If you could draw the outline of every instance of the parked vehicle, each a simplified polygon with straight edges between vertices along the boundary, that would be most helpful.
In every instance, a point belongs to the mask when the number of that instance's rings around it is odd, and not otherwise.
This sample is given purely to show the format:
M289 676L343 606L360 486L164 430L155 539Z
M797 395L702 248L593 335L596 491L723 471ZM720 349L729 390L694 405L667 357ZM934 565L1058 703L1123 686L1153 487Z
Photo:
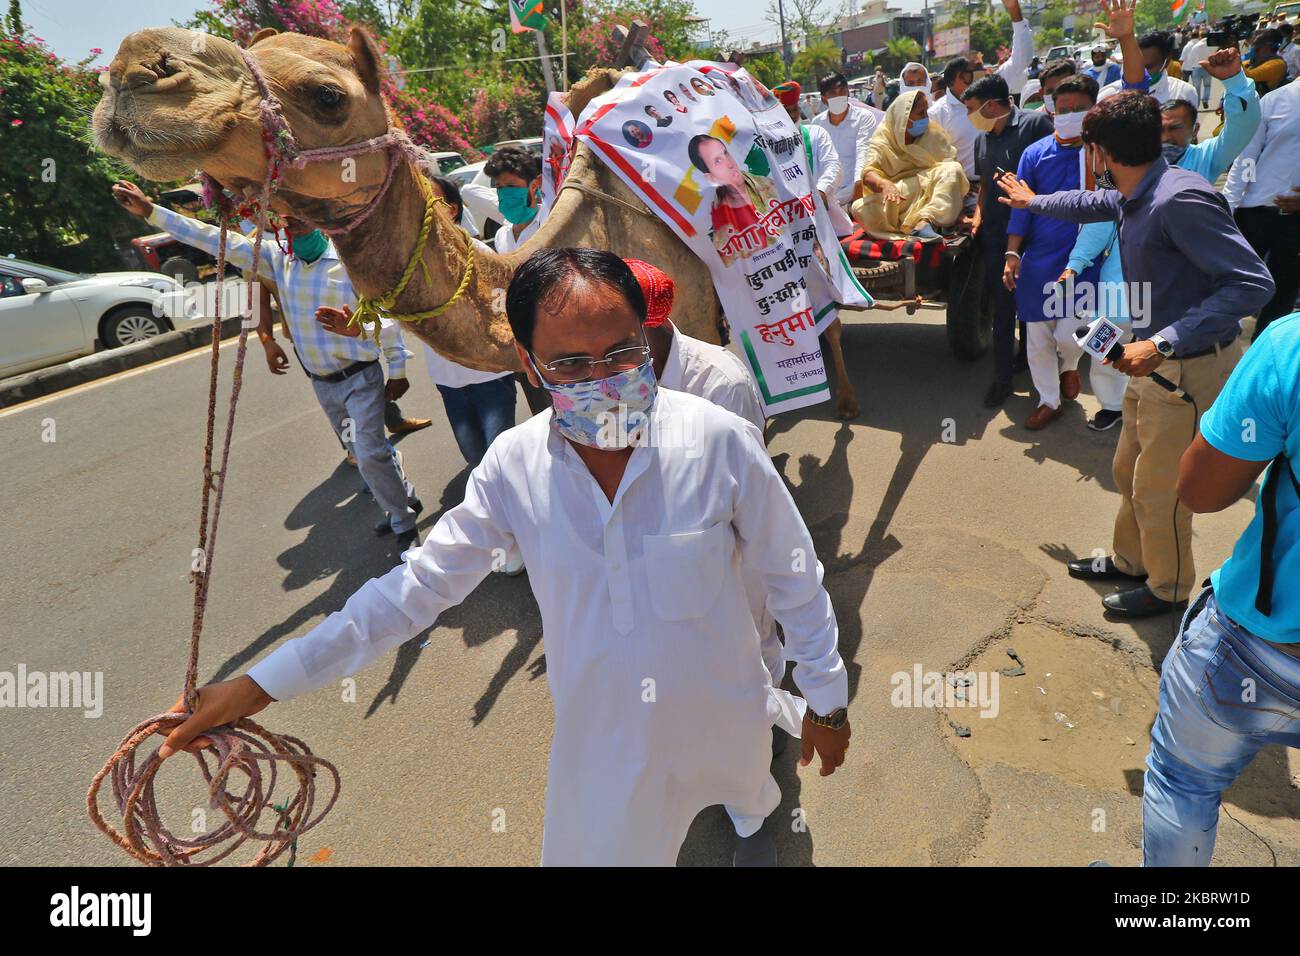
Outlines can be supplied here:
M183 284L204 280L216 274L216 258L206 251L184 244L165 231L133 238L130 243L143 268L170 276ZM157 199L164 207L190 215L196 215L202 207L202 186L196 182L161 193ZM234 266L228 266L228 273L236 276L240 273Z
M454 170L465 166L465 160L459 153L453 152L436 152L432 154L432 158L437 162L440 174L447 175Z
M508 146L521 147L529 150L540 157L542 153L543 141L541 137L531 137L529 138L501 141L492 145L492 151Z
M9 376L90 354L101 348L112 348L141 341L176 328L187 328L207 322L196 307L187 314L184 290L171 278L152 272L119 272L79 274L14 258L0 258L0 376Z

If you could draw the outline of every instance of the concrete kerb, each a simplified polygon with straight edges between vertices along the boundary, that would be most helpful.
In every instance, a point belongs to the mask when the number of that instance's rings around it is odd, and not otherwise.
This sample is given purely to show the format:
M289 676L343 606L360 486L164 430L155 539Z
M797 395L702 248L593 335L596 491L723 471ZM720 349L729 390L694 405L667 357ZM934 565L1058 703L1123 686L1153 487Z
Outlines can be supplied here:
M138 343L99 352L64 363L0 380L0 409L60 392L69 388L190 351L211 343L211 325L203 325L184 330L167 332ZM241 319L235 315L223 321L221 337L225 339L238 333Z

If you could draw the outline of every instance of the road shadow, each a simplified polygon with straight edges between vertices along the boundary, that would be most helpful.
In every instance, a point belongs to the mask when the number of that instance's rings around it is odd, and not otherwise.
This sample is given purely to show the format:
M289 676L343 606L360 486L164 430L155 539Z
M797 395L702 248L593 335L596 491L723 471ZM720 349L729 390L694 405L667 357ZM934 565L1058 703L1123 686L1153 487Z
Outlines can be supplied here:
M281 588L289 592L332 576L329 586L286 618L270 627L220 665L211 680L222 680L240 672L283 639L297 635L320 618L341 608L352 594L372 578L388 572L399 561L395 535L375 537L370 529L380 514L372 499L360 492L360 481L355 469L341 462L330 476L301 499L284 520L286 530L308 529L306 539L278 555L277 562L286 572ZM466 647L482 646L510 629L518 629L518 644L507 656L474 707L472 721L476 725L486 717L506 683L525 666L541 639L540 618L525 577L510 579L493 574L460 605L445 612L435 625L397 648L389 674L364 713L369 718L385 703L395 704L430 635L438 627L460 628ZM445 512L463 500L469 469L465 467L444 486L437 510L424 512L419 523L422 540ZM543 658L531 665L533 678L545 672Z
M265 630L219 666L211 679L220 681L240 672L281 639L296 634L316 618L340 609L349 597L367 581L388 571L397 561L394 536L376 537L371 529L382 513L370 497L360 492L360 478L356 470L341 460L332 473L299 501L285 518L284 527L291 531L307 528L306 538L279 554L275 560L286 573L280 587L286 592L295 591L314 582L332 577L329 587L284 619Z

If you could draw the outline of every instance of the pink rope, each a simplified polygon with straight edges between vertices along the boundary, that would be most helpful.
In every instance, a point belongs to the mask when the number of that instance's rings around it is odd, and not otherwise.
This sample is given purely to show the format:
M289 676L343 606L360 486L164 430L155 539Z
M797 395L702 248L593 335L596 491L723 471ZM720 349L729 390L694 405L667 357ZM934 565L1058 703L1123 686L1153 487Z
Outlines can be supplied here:
M158 714L136 725L93 779L87 795L88 814L97 828L136 859L150 865L210 865L226 858L249 839L264 843L248 865L265 866L288 850L293 860L298 838L317 824L336 803L342 782L332 763L314 755L301 739L272 733L247 718L204 732L209 744L194 755L208 787L209 805L223 813L226 821L196 837L178 837L161 821L154 790L155 777L162 762L156 749L137 765L137 748L156 734L168 733L191 716L198 704L198 653L211 578L235 420L247 349L248 327L241 322L219 470L213 471L217 389L228 232L231 212L217 196L221 219L217 268L217 299L214 312L199 532L202 569L193 573L194 607L183 694L184 712ZM258 205L258 220L253 242L253 264L247 286L250 311L257 293L261 244L280 162L267 142L267 167ZM124 827L119 831L100 813L98 795L103 781L111 776L113 796ZM279 805L272 803L280 762L294 772L297 792ZM315 772L323 769L333 777L333 788L327 804L313 816L316 799ZM232 771L240 771L245 781L242 792L230 792ZM264 123L272 96L260 77ZM267 812L276 814L277 824L266 830L258 827ZM205 194L212 183L205 179Z

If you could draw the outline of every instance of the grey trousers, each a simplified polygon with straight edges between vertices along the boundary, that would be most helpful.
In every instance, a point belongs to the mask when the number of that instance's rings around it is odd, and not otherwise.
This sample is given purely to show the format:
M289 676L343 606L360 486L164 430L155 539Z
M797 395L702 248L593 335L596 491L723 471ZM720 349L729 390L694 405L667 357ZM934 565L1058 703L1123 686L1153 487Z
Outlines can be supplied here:
M336 384L311 379L319 402L339 438L357 459L358 469L378 504L388 513L393 531L400 534L415 527L417 516L409 504L416 491L406 478L397 460L395 451L386 436L384 418L384 375L378 362Z

